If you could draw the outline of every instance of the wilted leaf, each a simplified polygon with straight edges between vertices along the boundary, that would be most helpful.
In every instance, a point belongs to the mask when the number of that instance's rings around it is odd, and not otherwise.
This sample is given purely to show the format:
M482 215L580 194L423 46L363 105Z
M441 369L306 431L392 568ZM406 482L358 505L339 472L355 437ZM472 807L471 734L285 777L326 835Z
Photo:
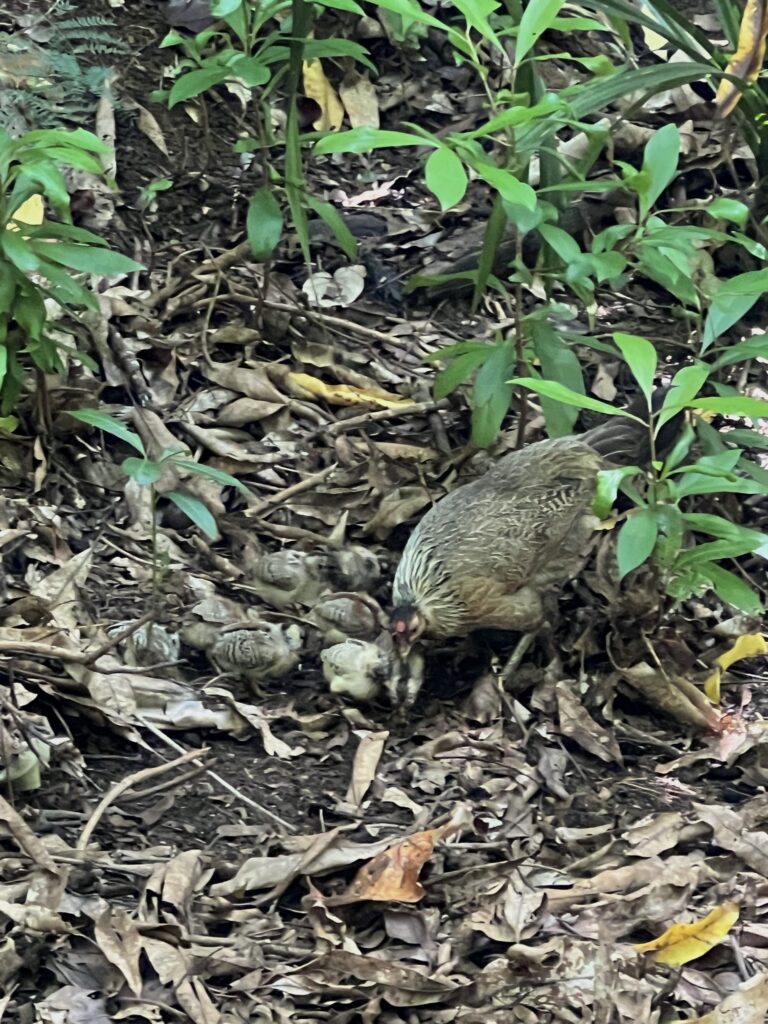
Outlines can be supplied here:
M768 654L768 642L762 634L744 634L735 641L731 648L719 656L715 661L715 669L706 681L704 688L706 696L714 703L720 703L720 685L722 672L738 661L762 655Z
M348 405L369 404L384 408L392 408L405 409L412 405L413 401L392 393L381 391L375 391L364 388L344 384L330 385L319 379L307 374L292 372L287 375L289 379L306 391L335 405Z
M723 940L739 917L739 909L736 903L727 903L715 908L700 921L687 924L674 924L656 939L646 943L635 945L634 949L638 952L658 951L653 959L658 963L679 967L706 954L714 946Z
M741 79L748 85L754 83L762 69L768 31L768 6L764 0L747 0L740 26L737 47L726 68L726 73ZM725 117L735 109L741 97L742 90L734 83L723 77L720 83L716 96L716 107L720 116Z
M303 65L303 74L304 90L306 95L317 102L321 110L321 117L313 123L313 127L318 131L338 130L343 122L344 108L335 90L325 75L321 61L317 59L312 61L305 61Z
M380 854L361 868L345 893L340 897L346 902L354 902L359 900L417 902L424 896L424 890L417 878L421 869L432 854L436 841L457 830L455 825L448 825L417 833L401 841Z

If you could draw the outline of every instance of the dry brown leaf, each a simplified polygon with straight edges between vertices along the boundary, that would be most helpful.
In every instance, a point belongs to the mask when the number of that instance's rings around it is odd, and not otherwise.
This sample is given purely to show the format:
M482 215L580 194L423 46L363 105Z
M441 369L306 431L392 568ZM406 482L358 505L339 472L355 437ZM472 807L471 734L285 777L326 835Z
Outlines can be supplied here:
M647 952L656 951L655 962L674 967L679 967L708 953L711 948L723 940L739 917L738 905L734 903L727 903L716 907L698 922L674 924L655 940L634 946L635 952Z
M620 670L622 676L630 685L644 696L651 704L681 723L692 725L698 728L719 731L721 727L720 717L711 706L706 697L695 685L679 676L665 678L658 670L646 663L640 663Z
M740 26L737 47L726 68L726 73L741 79L749 86L755 82L762 69L768 31L768 5L765 0L747 0ZM742 90L734 83L723 77L718 88L715 101L717 112L721 117L726 117L735 109L741 98Z
M380 123L379 110L375 90L369 79L367 72L361 73L351 69L345 76L339 90L340 96L352 127L369 127L378 128Z
M576 742L585 750L605 762L623 763L623 759L615 737L592 718L566 681L560 680L555 687L561 733Z
M417 879L423 865L431 856L436 842L457 830L457 826L451 824L416 833L387 849L361 868L353 881L340 899L347 903L366 900L379 901L418 902L424 895L425 891Z
M388 730L363 734L355 754L350 785L345 799L358 808L375 777L389 734Z
M731 993L712 1011L700 1017L672 1022L672 1024L764 1024L765 1016L768 1011L768 973L760 973L742 983L737 990Z

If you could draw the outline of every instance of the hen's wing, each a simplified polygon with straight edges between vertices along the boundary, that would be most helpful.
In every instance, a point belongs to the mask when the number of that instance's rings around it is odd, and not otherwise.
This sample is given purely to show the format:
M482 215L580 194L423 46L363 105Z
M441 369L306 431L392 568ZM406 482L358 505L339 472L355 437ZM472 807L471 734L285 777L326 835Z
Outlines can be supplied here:
M541 583L563 579L591 531L590 508L595 489L596 474L603 461L592 448L572 437L539 442L506 456L480 478L455 490L428 512L417 528L413 541L439 559L448 578L467 576L497 580L509 593L534 580Z

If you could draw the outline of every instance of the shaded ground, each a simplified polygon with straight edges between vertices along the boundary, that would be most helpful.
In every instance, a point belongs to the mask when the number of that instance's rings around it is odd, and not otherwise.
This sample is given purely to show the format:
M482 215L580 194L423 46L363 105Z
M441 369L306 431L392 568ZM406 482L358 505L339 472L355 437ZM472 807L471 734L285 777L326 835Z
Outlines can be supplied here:
M714 655L747 626L709 600L672 607L641 572L621 591L603 538L580 582L566 589L556 630L559 664L535 650L508 694L486 670L489 654L506 654L510 638L487 638L469 653L454 646L431 654L425 691L404 725L382 704L355 706L327 693L309 601L283 601L258 573L266 554L291 548L308 553L367 547L381 575L326 565L337 591L364 589L386 605L393 566L413 521L445 488L488 463L465 447L469 425L461 398L432 403L425 355L451 339L491 335L494 309L472 316L462 301L403 306L396 280L419 267L425 252L464 256L469 246L453 219L425 209L406 160L387 175L405 189L401 200L355 212L370 281L387 269L387 287L370 287L348 311L299 312L304 271L288 245L267 284L244 253L222 272L205 261L239 245L252 177L230 153L232 137L249 127L234 98L210 97L199 119L149 102L168 56L156 46L167 28L158 4L141 0L112 11L131 53L121 68L116 123L119 200L109 232L115 245L150 267L151 291L109 289L111 366L103 389L87 373L49 387L58 432L42 452L28 436L4 448L3 539L8 603L33 593L38 603L5 616L17 639L48 644L50 658L24 647L7 667L9 752L27 738L11 710L28 707L51 722L53 759L39 788L15 795L16 818L8 811L1 898L7 942L3 1005L8 1020L70 1020L599 1021L669 1021L710 1009L742 980L765 969L765 777L760 675L729 679L725 699L746 709L732 745L644 703L618 670L652 653L668 673L703 680ZM211 546L161 499L162 574L153 581L147 506L116 469L129 450L58 415L74 398L130 419L132 404L147 409L131 422L149 444L178 438L205 462L245 479L256 497L248 503L231 490L186 481L215 508L222 539ZM148 610L173 633L205 618L203 603L237 623L255 607L270 624L303 630L300 665L255 696L246 683L220 678L186 634L178 657L115 644L96 665L55 656L92 651ZM736 948L723 944L678 974L636 956L631 945L731 902L742 903L743 925ZM602 325L668 336L668 312L651 294L613 299ZM334 405L288 372L415 399L412 409ZM359 195L376 177L364 162L316 169L323 186ZM165 774L139 774L202 747L213 778L188 761ZM152 110L169 156L149 139L127 97ZM139 190L168 175L174 185L141 211ZM25 919L22 894L51 911L45 925ZM318 259L331 271L343 261L335 248L318 240ZM440 55L428 51L423 87L441 79ZM93 812L112 785L136 775L134 786ZM427 853L404 846L376 861L388 847L421 836ZM764 508L730 509L759 527ZM424 895L408 900L422 859ZM407 104L390 112L392 124L415 113ZM378 61L394 68L396 58L379 42ZM512 415L498 451L514 444ZM621 396L627 381L610 366ZM669 338L671 359L684 334Z

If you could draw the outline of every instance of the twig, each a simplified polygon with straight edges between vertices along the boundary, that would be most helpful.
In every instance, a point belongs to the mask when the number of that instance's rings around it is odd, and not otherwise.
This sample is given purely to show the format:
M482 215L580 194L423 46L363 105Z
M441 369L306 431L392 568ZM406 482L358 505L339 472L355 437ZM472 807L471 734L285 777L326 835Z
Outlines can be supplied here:
M200 750L190 751L170 762L165 763L136 772L116 783L102 799L92 813L81 834L75 847L76 851L86 851L92 834L108 807L123 793L146 779L151 778L164 773L190 761L197 762L200 756L208 753L209 748L201 748Z
M448 403L442 402L426 401L424 402L415 402L406 406L382 409L339 420L329 425L317 428L305 436L305 441L309 441L323 434L334 436L348 432L366 424L403 415L418 415L435 411L437 409L446 407Z
M245 518L253 518L261 516L264 512L276 505L278 505L297 494L313 489L316 485L331 475L338 467L338 463L334 463L310 475L285 488L266 497L247 509L244 513Z
M260 814L270 819L290 833L295 831L293 827L273 812L254 801L237 789L215 772L203 765L208 775L220 785L242 802ZM141 718L141 724L163 742L176 751L183 751L183 747L145 719ZM185 755L184 760L193 760L193 763L202 764L199 760L195 760L195 751Z

